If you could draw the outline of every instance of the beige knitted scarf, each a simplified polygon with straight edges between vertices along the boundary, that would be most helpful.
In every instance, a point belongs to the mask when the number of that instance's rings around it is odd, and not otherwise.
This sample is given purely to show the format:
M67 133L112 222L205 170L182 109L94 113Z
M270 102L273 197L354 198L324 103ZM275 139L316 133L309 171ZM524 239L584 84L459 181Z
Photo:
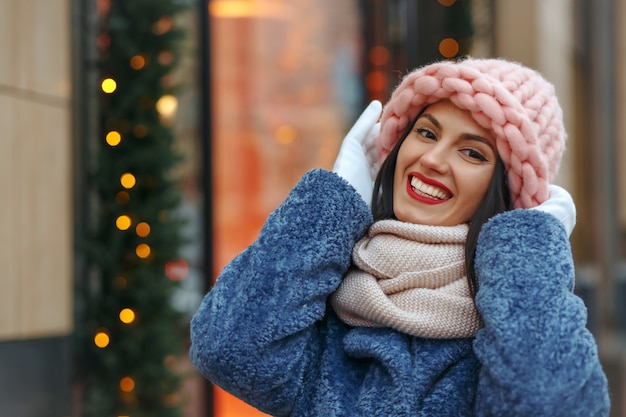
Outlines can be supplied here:
M389 327L411 335L427 338L454 338L473 337L482 324L474 304L465 275L464 247L468 229L467 225L449 227L417 225L393 220L382 220L373 224L366 235L355 245L352 256L355 267L351 268L336 292L331 295L331 304L341 319L349 325L368 327Z

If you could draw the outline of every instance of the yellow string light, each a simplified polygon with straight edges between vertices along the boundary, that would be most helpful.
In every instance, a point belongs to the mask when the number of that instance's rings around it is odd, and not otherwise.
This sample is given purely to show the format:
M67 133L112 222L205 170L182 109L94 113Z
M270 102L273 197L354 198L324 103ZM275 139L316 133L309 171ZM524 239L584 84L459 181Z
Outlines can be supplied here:
M104 348L108 346L110 342L110 338L108 334L106 332L102 331L98 331L94 337L94 342L96 346L100 348Z
M129 308L125 308L120 311L119 316L120 321L121 321L126 324L130 324L134 322L136 317L136 316L135 312L131 309Z
M111 131L107 133L106 137L106 141L108 145L114 147L120 144L122 139L121 135L119 132L115 131Z
M107 78L102 81L101 85L102 91L108 94L114 93L117 88L117 84L115 80L111 78Z
M123 230L128 230L132 224L132 222L131 218L127 215L120 215L116 220L116 227L120 230L125 231Z
M134 187L136 183L136 179L134 175L130 173L124 173L120 178L120 182L123 187L127 189L130 189Z

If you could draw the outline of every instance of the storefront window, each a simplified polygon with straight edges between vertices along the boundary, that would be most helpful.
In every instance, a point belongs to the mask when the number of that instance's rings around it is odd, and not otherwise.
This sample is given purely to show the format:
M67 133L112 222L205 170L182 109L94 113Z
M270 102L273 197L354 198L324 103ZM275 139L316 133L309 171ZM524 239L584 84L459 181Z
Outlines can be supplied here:
M268 214L277 207L300 177L308 170L314 168L331 168L343 136L363 103L360 63L361 59L360 16L356 0L337 1L327 0L221 1L209 1L210 28L212 111L207 117L212 117L213 235L214 277L225 264L254 240ZM219 390L215 392L214 416L219 417L263 415Z

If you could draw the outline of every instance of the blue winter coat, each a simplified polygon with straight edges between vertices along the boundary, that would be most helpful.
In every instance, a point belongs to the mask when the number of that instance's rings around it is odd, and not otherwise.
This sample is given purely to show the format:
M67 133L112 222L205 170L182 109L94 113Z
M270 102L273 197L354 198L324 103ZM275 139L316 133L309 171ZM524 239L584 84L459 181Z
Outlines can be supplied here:
M608 384L598 359L596 343L586 328L586 307L572 292L575 274L566 231L554 216L535 210L516 210L497 215L484 226L478 243L475 267L480 287L475 301L485 323L474 339L427 340L384 328L352 328L338 319L326 299L338 286L349 266L352 247L373 221L368 208L353 188L334 173L316 169L306 174L291 192L285 202L270 215L257 240L224 268L214 288L206 296L191 323L191 361L209 380L261 410L275 416L414 416L508 416L592 417L609 415Z

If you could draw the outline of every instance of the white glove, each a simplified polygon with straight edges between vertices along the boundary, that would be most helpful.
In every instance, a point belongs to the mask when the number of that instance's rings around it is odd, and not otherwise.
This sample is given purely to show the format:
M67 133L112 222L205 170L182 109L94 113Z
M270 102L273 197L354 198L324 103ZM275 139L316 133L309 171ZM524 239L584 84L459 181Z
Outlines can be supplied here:
M349 182L357 191L370 207L373 192L374 180L379 169L378 154L375 143L380 131L380 125L378 121L382 111L382 103L374 99L363 112L345 137L334 165L333 171Z
M532 208L538 210L548 213L556 217L564 226L567 232L568 238L571 234L576 224L576 207L570 194L564 189L556 185L550 184L549 189L550 195L549 199L537 206Z

